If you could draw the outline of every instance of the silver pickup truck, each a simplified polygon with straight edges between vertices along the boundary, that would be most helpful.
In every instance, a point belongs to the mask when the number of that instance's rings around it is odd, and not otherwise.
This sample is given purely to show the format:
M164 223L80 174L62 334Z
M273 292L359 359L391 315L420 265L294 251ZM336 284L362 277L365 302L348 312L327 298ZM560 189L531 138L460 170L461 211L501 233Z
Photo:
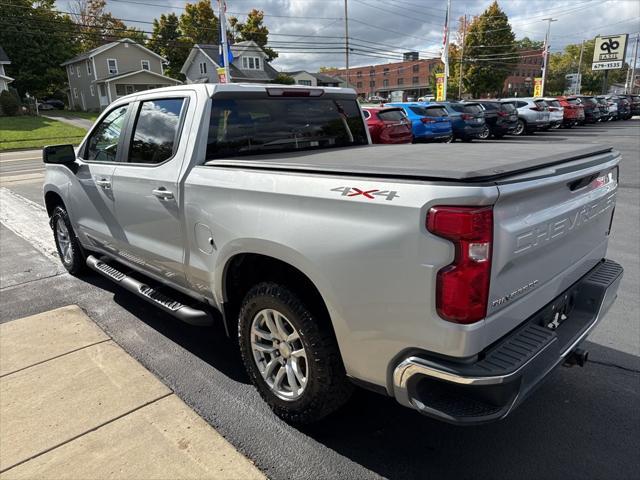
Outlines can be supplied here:
M236 337L250 380L277 415L294 424L320 420L346 402L355 384L393 397L400 403L429 416L461 425L503 419L558 365L584 364L588 354L579 346L614 302L623 268L605 258L616 198L619 154L605 146L497 144L372 146L354 90L269 85L203 84L153 90L122 97L108 107L75 151L69 144L44 148L45 173L44 196L60 258L71 274L80 275L87 266L180 320L201 326L223 321L228 336Z

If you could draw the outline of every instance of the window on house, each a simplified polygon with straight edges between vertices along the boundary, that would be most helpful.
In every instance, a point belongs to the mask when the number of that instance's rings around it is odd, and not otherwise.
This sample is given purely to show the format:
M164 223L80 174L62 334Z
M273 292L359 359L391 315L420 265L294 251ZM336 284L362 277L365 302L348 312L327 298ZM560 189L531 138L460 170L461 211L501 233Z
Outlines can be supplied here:
M74 98L78 98L78 92L77 88L74 87L73 90Z
M369 82L369 87L375 87L376 83L375 80L373 80Z
M150 64L149 60L141 60L141 69L149 71L150 69Z
M86 64L87 74L90 75L92 74L92 71L91 60L87 60Z
M412 71L417 73L418 71L419 73L419 64L414 64L412 67Z
M116 160L118 145L122 133L128 107L128 105L124 105L116 108L107 114L97 127L93 130L87 142L85 157L88 160L112 162Z
M201 75L203 75L207 73L207 67L206 62L200 62L199 65L199 70Z
M135 122L129 154L127 161L133 163L157 164L163 162L173 156L178 137L181 113L184 102L183 98L176 99L159 99L142 102Z
M384 67L386 68L383 69L383 75L386 76L387 76L389 72L389 68Z
M90 92L91 96L95 96L95 89L94 85L90 85Z
M362 71L357 71L356 75L358 78L362 77Z
M243 68L245 69L254 70L258 70L261 68L260 65L260 58L258 57L249 57L243 56L242 59Z
M413 77L412 78L412 83L414 84L418 84L419 82L419 77L415 76Z
M78 77L79 79L81 75L80 72L80 67L78 64L76 67L76 73Z
M298 84L307 86L311 86L312 84L311 80L300 80L299 79Z
M363 86L363 82L359 81L358 81L356 85L358 89L361 89Z
M108 71L110 75L116 74L118 73L117 60L115 59L107 59Z
M383 82L383 87L388 87L389 85L389 81L388 79L384 79Z
M369 72L369 76L371 77L375 76L375 70L373 69L372 68Z
M100 84L99 87L99 92L102 97L103 97L107 96L106 89L104 84Z

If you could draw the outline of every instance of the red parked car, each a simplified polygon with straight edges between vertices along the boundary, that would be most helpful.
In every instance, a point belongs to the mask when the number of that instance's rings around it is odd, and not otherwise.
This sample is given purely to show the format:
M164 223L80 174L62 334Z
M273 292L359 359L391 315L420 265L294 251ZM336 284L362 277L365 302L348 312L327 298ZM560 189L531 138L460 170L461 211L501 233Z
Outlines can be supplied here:
M411 123L406 116L401 108L395 107L364 107L363 111L373 144L391 144L412 143L413 137Z
M585 119L584 107L579 102L576 97L570 96L559 96L557 99L562 107L564 107L564 113L562 126L566 128L571 128L572 126L584 123Z

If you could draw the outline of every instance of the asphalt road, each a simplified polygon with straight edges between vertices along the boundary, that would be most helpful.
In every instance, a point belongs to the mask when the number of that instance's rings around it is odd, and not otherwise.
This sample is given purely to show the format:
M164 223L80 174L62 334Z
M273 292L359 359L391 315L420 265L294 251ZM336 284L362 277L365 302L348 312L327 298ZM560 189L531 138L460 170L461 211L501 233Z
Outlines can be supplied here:
M500 423L478 427L455 427L425 418L389 399L364 391L358 391L347 407L318 425L301 429L292 428L272 415L248 382L233 343L225 338L221 327L199 328L182 324L95 275L79 280L61 272L59 264L32 247L38 243L26 234L24 239L0 225L0 322L74 303L79 304L115 341L146 366L271 478L361 479L381 476L397 479L438 477L473 478L597 478L636 479L640 471L637 441L640 436L640 259L640 121L633 120L503 140L512 143L560 142L611 143L625 155L621 165L621 183L608 256L624 265L625 275L619 294L619 300L588 341L592 361L584 368L559 369L516 412ZM41 166L38 152L0 153L1 186L32 201L41 203Z

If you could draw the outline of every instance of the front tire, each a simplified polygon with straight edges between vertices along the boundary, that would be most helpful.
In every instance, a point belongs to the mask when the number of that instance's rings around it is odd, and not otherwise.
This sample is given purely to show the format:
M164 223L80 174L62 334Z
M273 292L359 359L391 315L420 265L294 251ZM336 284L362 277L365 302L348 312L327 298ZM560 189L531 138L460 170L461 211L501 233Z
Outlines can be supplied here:
M74 276L78 276L86 271L85 254L76 236L65 208L61 206L56 206L50 219L50 224L53 230L55 243L61 262L68 272Z
M336 340L327 319L315 311L287 287L278 283L264 282L253 287L244 298L239 315L238 333L242 358L247 372L254 386L276 415L290 423L305 424L320 420L342 406L350 397L353 387L347 378Z

